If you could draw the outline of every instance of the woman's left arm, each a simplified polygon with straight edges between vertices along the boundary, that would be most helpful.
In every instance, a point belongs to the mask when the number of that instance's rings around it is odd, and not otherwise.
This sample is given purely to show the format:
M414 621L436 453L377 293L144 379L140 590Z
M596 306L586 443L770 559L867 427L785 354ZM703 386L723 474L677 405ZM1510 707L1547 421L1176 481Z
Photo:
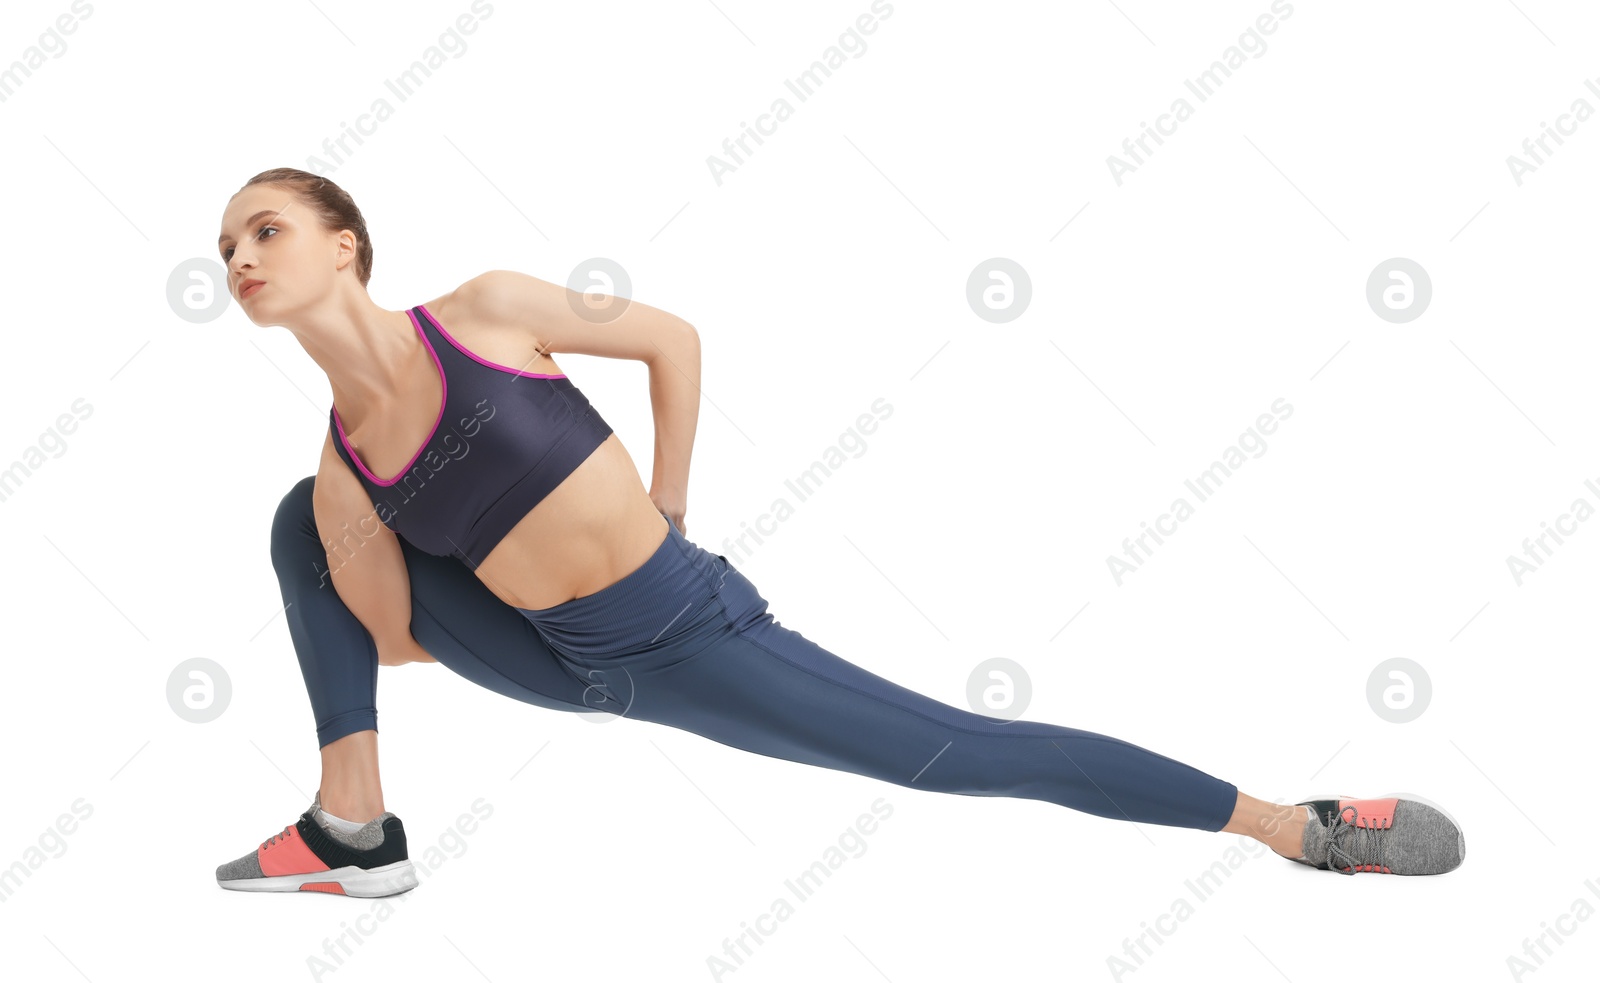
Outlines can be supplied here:
M608 319L596 319L584 295L565 286L515 271L493 270L468 280L460 289L475 318L535 338L546 355L565 352L638 360L647 364L654 425L655 450L649 494L654 505L685 534L684 520L692 447L697 427L701 366L699 336L693 325L678 316L631 299L612 298L618 313Z
M698 416L701 362L699 336L693 326L684 321L681 330L663 331L655 341L656 356L645 361L649 369L650 393L654 422L654 459L649 494L656 507L686 535L685 517L690 463Z

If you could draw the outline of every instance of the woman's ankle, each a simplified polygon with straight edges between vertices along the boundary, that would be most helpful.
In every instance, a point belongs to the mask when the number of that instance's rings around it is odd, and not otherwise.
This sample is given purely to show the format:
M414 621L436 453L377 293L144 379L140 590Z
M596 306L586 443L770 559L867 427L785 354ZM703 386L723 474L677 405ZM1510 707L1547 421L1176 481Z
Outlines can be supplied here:
M369 821L384 813L385 809L381 795L364 795L359 793L323 790L319 794L319 800L322 811L336 817L350 821L364 823Z
M1267 833L1261 840L1278 854L1291 860L1301 858L1303 854L1305 826L1309 818L1303 806L1292 805L1283 807L1264 825Z
M379 774L376 730L370 729L351 733L321 748L322 764L320 790L321 807L328 813L352 821L366 822L385 811Z
M1304 828L1309 818L1303 806L1265 801L1240 793L1234 814L1223 831L1239 833L1262 842L1279 855L1292 860L1302 856Z

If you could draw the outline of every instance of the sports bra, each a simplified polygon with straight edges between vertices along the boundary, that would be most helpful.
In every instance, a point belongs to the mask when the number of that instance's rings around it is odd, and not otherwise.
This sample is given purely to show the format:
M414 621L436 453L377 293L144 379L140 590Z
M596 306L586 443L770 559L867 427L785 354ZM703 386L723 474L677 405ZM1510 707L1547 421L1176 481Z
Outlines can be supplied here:
M474 569L519 521L571 473L612 433L612 429L566 375L527 373L482 359L459 344L421 304L407 311L438 367L443 399L433 430L405 467L386 481L367 469L348 442L336 407L329 407L335 449L362 482L381 522L418 549L436 556L455 556Z

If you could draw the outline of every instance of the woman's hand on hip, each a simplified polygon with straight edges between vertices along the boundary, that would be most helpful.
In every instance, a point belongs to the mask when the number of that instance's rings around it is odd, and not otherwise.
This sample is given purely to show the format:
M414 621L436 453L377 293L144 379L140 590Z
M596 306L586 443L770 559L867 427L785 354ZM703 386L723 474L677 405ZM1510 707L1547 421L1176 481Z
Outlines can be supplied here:
M687 535L684 518L686 511L686 494L680 489L651 489L649 496L656 510L672 522L681 534Z

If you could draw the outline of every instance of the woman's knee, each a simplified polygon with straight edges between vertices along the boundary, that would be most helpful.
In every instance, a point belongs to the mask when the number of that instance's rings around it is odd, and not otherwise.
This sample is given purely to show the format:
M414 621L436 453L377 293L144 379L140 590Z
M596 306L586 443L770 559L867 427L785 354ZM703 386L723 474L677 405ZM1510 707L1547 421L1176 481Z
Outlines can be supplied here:
M325 559L315 522L315 516L312 503L312 494L315 484L315 475L309 475L296 482L282 498L275 513L271 528L271 555L274 566L281 573L292 565L302 564L307 556L320 561ZM308 550L309 544L315 544L315 550Z

